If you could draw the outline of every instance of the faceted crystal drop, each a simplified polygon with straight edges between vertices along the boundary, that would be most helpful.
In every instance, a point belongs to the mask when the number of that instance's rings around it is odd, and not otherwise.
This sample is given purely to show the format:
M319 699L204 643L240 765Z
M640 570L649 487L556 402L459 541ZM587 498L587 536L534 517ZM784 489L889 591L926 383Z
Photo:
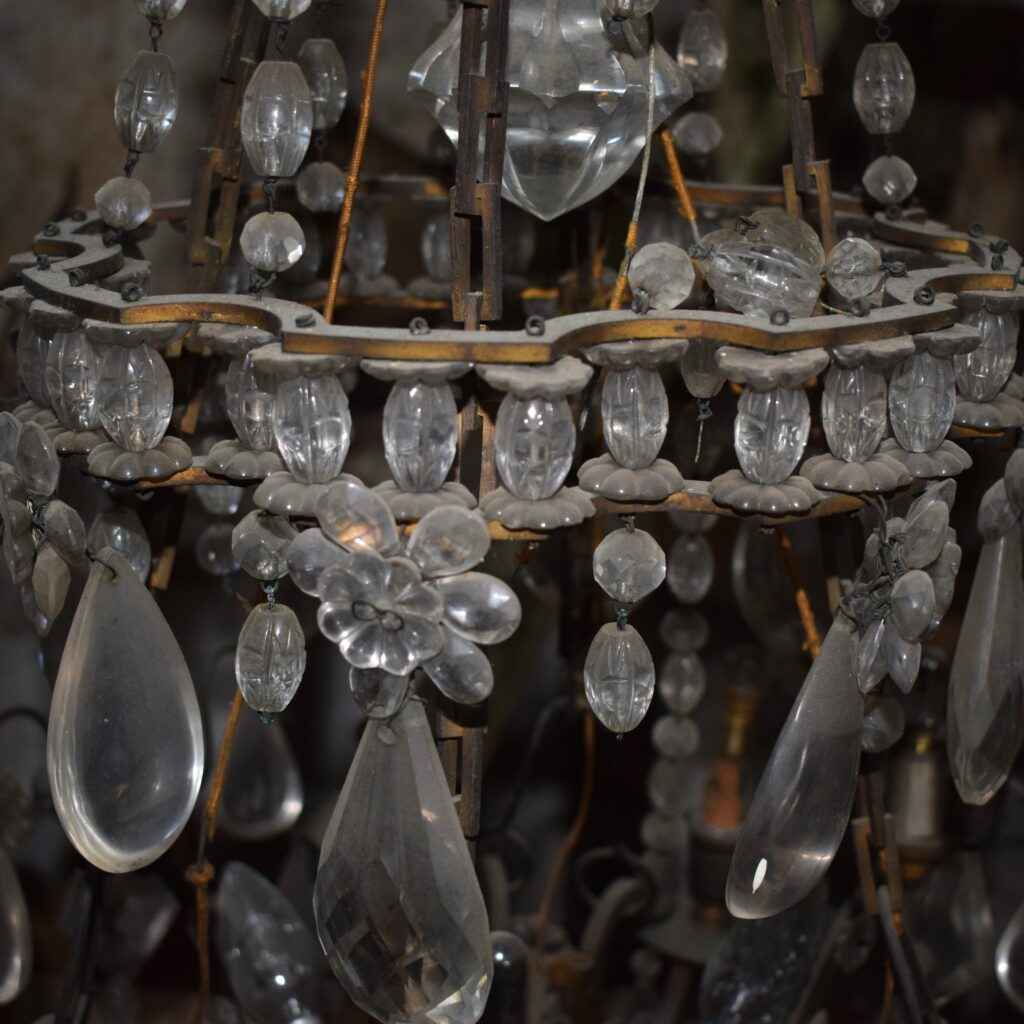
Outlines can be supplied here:
M684 534L675 540L669 555L667 577L668 588L678 601L685 604L696 604L703 600L710 589L714 574L714 560L711 545L703 534Z
M732 915L742 918L763 918L787 909L808 894L827 870L845 832L855 792L860 753L863 700L856 682L856 639L848 622L838 618L829 630L776 743L745 818L730 869L725 900Z
M444 600L444 624L455 633L476 643L495 644L509 638L519 626L522 614L520 602L514 591L504 582L488 574L477 572L468 572L457 575L442 577L434 582Z
M104 548L93 565L74 618L58 672L49 719L47 753L51 789L60 822L79 853L102 870L115 873L133 871L156 860L169 848L186 824L198 795L203 765L203 736L199 708L184 657L158 606L129 563L111 548Z
M288 572L295 585L306 594L317 596L320 576L325 570L339 563L344 558L344 551L340 547L327 539L319 528L305 529L291 542L286 555Z
M741 470L749 479L762 484L780 483L794 472L804 451L810 426L810 411L807 396L803 390L778 386L766 392L755 391L747 386L740 398L734 429L734 443Z
M450 387L446 384L430 384L398 381L393 385L384 407L383 428L385 455L394 480L402 490L429 492L438 490L444 482L455 459L458 428L458 412Z
M487 656L473 643L446 629L445 634L445 645L440 654L423 662L423 668L442 695L458 703L472 705L485 700L491 693L494 683L493 672Z
M853 0L854 7L861 13L870 18L884 18L890 15L896 8L901 0Z
M336 976L356 1004L384 1024L473 1024L482 1014L492 979L491 948L486 910L422 703L413 699L390 721L372 720L366 726L323 842L314 895L314 910L321 942Z
M295 613L284 605L261 604L255 607L247 618L238 639L235 666L238 685L247 704L261 714L270 715L283 711L291 701L301 681L306 662L304 635Z
M296 192L300 203L309 211L321 213L340 212L344 201L346 180L344 172L334 163L327 161L315 161L305 165L296 178Z
M712 9L697 9L691 11L684 22L678 42L677 59L687 73L695 93L709 92L719 85L726 69L728 58L728 42L718 17Z
M155 447L163 437L170 422L173 406L173 382L169 371L161 356L147 344L130 348L114 345L108 346L102 356L97 387L97 404L102 425L113 441L128 451L140 452Z
M893 432L902 449L913 452L930 452L939 446L951 425L955 407L956 385L953 368L948 360L937 358L927 352L918 352L900 364L889 383L889 414Z
M103 220L108 226L117 230L131 231L143 224L152 215L152 198L146 186L137 179L121 176L110 179L99 188L94 196L97 210Z
M1004 783L1020 749L1024 719L1020 681L1024 658L1020 624L1024 615L1024 590L1022 586L1021 528L1019 524L998 539L983 544L951 669L948 699L948 749L953 778L962 801L973 804L986 804Z
M409 685L409 676L395 675L378 668L364 669L351 667L349 673L349 686L355 701L369 718L390 718L396 714L405 701Z
M657 370L635 366L624 370L611 369L603 385L601 406L605 440L610 452L617 463L631 469L647 468L655 461L666 436L669 413L668 401L664 385Z
M345 107L348 91L348 77L343 60L333 40L326 38L309 38L301 46L298 55L298 63L308 83L312 105L312 128L316 131L327 131L338 123Z
M29 314L25 319L19 331L16 346L17 374L32 401L38 406L45 408L50 404L46 378L46 368L51 341L49 333L40 333Z
M881 135L896 134L902 130L911 112L915 97L915 80L911 66L902 49L896 42L871 43L864 48L855 70L853 93L854 104L865 128L872 134Z
M443 507L432 510L414 528L408 542L407 552L426 577L448 576L467 571L482 561L490 546L490 537L486 524L478 513L459 507Z
M136 5L140 12L147 18L163 21L171 20L181 13L188 0L136 0Z
M702 660L695 652L684 653L673 651L668 654L662 663L657 680L658 692L667 709L674 714L686 715L692 713L703 698L706 688L706 677Z
M882 262L880 253L864 239L849 237L838 242L829 255L825 271L827 281L835 291L850 301L867 297L877 289L882 279Z
M587 699L595 715L607 728L616 733L624 733L632 730L643 720L653 697L655 682L654 664L649 649L640 634L629 624L620 629L617 623L608 623L599 630L589 648L584 667L584 680Z
M421 238L420 251L425 271L434 282L443 283L451 280L451 241L450 216L446 211L432 215L426 223Z
M231 360L225 375L225 397L228 416L239 440L250 450L259 452L271 450L274 445L273 422L274 394L256 374L251 352L238 355Z
M240 124L242 144L253 168L259 176L290 177L296 173L306 153L312 132L313 110L310 90L299 66L292 61L261 61L249 81L243 98Z
M653 592L665 578L666 570L665 553L650 534L644 531L622 528L607 535L594 551L593 560L594 579L616 603L631 604Z
M273 21L290 21L306 11L311 6L312 0L253 0L258 9L269 19Z
M290 544L299 533L286 517L268 514L258 508L245 516L234 528L232 539L232 551L242 569L258 580L269 581L280 579L287 574L286 555Z
M30 980L33 963L33 944L30 917L23 891L14 866L4 849L0 846L0 1007L9 1004L21 993Z
M976 402L988 402L995 398L1007 382L1015 364L1017 353L1017 343L1020 327L1020 314L1016 312L993 313L983 308L969 313L962 318L962 323L979 328L981 332L981 344L971 352L952 356L952 360L958 386L963 397Z
M37 422L31 421L22 425L17 446L14 467L29 493L46 497L52 495L56 489L60 471L60 462L52 442L43 427Z
M321 960L313 937L293 906L274 885L247 865L233 860L221 870L214 903L214 941L235 997L247 1015L257 1021L309 1024L318 1019L315 1012L319 972Z
M52 338L46 365L46 381L50 404L61 422L68 430L81 431L94 430L99 424L99 414L97 406L97 390L99 370L99 357L82 329L68 332L57 332Z
M317 518L323 532L338 544L350 551L392 551L398 546L398 533L394 518L385 502L375 493L355 482L342 480L334 483L322 494L317 503Z
M817 302L820 290L820 278L812 266L789 251L769 244L740 239L719 244L707 272L708 283L721 301L747 315L769 318L780 309L791 317L805 317L811 315Z
M94 520L88 533L88 548L95 553L106 547L112 548L126 560L143 584L148 580L152 563L151 547L145 529L135 512L128 508L118 508L99 513Z
M874 160L868 167L863 175L862 182L868 194L879 203L884 205L901 204L912 195L917 185L917 176L910 164L898 156L892 155L882 155Z
M887 422L887 392L885 378L881 373L864 365L848 370L834 364L827 373L821 407L822 423L832 455L847 462L860 462L870 458L876 451L884 435Z
M375 205L362 204L355 209L352 218L348 244L345 255L345 267L357 280L368 281L376 279L383 273L387 260L388 247L387 228L383 215Z
M178 106L177 77L173 62L166 54L144 50L138 52L120 79L115 96L115 123L123 144L128 150L143 153L152 152L159 146L174 124Z
M551 399L536 397L525 399L509 393L502 399L495 426L495 452L498 471L505 487L516 497L531 500L548 499L560 488L572 464L576 433L569 404L565 398Z
M305 249L305 236L297 220L285 211L258 213L247 221L240 235L240 247L245 260L258 270L268 273L281 273L298 263Z
M292 475L302 483L325 483L335 478L340 472L349 448L352 424L347 397L339 379L333 376L311 378L300 377L279 382L276 388L273 411L273 428L279 451Z
M723 138L723 131L717 119L712 115L704 111L690 111L683 116L672 129L672 137L678 147L685 153L692 156L707 156L718 148Z

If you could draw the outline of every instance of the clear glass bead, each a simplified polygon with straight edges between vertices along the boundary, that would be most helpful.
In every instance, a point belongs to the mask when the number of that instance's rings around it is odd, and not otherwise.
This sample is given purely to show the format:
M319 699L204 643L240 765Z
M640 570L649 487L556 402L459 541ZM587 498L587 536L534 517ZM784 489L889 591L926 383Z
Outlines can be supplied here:
M343 171L334 163L327 161L314 161L303 167L296 179L296 192L300 203L308 210L318 213L335 213L341 210L344 200L346 180Z
M234 528L232 542L232 551L241 568L256 580L269 581L281 579L287 574L286 554L289 546L299 533L286 517L268 514L258 508L246 515Z
M806 221L778 209L770 208L754 211L749 218L756 224L746 235L750 241L791 253L808 265L818 274L822 271L825 261L824 249L817 234Z
M837 365L831 367L827 373L821 407L822 424L830 450L836 457L848 462L860 462L872 457L885 434L887 420L887 390L884 376L878 371L863 365L855 369L845 369Z
M638 632L628 624L622 629L615 623L608 623L599 630L589 648L584 667L584 679L586 696L594 713L607 728L616 733L628 732L640 724L650 705L654 693L655 677L653 661L647 646Z
M25 319L19 331L16 344L16 358L18 375L31 400L38 406L45 408L49 405L49 398L46 377L46 367L51 339L51 334L39 332L30 314Z
M207 513L216 516L232 516L237 512L245 493L245 488L227 484L210 484L195 488L195 495L200 504Z
M240 247L246 261L259 270L268 273L278 273L287 270L299 261L305 248L305 236L297 220L288 213L278 212L262 212L250 218L243 227L240 237Z
M593 571L595 580L613 600L621 604L632 604L654 591L665 578L666 568L665 553L650 534L641 530L623 528L614 531L604 538L593 552Z
M697 157L707 156L718 148L723 138L723 130L717 119L711 114L705 111L691 111L682 116L672 129L672 137L677 146L686 154Z
M545 499L554 495L561 486L572 464L576 433L569 404L565 398L551 399L536 397L525 399L508 392L502 399L495 425L495 453L498 472L505 487L516 497L531 500Z
M982 308L967 313L960 322L978 328L981 333L981 344L971 352L952 356L952 360L957 383L963 397L976 402L988 402L995 398L1007 382L1015 364L1017 355L1017 342L1020 331L1020 314L1016 312L995 313Z
M146 17L161 21L167 21L176 17L185 7L187 0L136 0L136 5L141 13Z
M807 317L813 312L820 292L820 278L812 266L789 251L766 243L754 243L744 238L720 243L707 270L708 283L719 300L747 315L768 318L779 309L792 317Z
M100 424L97 403L97 390L100 358L82 329L67 332L58 332L52 337L46 367L46 383L51 406L61 422L69 430L80 431L93 430Z
M603 385L601 406L605 441L616 463L631 469L647 468L655 461L666 436L669 413L668 398L658 370L637 366L626 369L611 369Z
M5 909L0 921L0 1005L7 1005L20 995L32 977L33 959L33 935L28 906L15 867L7 853L0 847L0 905Z
M273 411L273 426L278 448L288 468L296 479L304 483L325 483L335 478L340 472L349 448L352 424L347 397L338 378L333 376L310 378L301 377L280 381L276 387Z
M243 98L240 127L243 146L253 168L259 176L288 177L296 173L306 153L312 132L313 110L310 90L299 66L291 61L263 61L258 66L249 81ZM268 6L289 7L288 3L271 1Z
M177 76L173 62L166 54L145 50L138 52L120 79L115 96L115 124L126 149L141 153L151 153L159 146L174 124L178 106Z
M60 473L60 461L49 435L39 423L31 421L22 425L17 445L14 467L29 493L47 497L53 494L56 488Z
M853 0L854 7L861 13L868 17L877 19L888 17L897 7L901 0Z
M273 21L290 21L306 11L311 6L312 0L253 0L258 9L269 19Z
M282 604L260 604L251 611L240 633L236 650L235 668L237 683L247 704L261 714L270 715L283 711L291 701L301 681L306 662L305 640L302 628L294 612Z
M99 513L93 521L88 534L88 546L91 551L98 552L108 546L123 557L144 584L148 579L152 563L151 545L142 522L132 509L122 507Z
M710 630L707 620L702 613L693 608L684 607L674 609L665 614L659 624L659 636L664 644L673 651L684 653L696 651L706 645Z
M383 415L383 436L386 459L393 478L400 488L407 491L430 492L438 490L444 482L455 459L458 428L456 403L448 384L407 383L399 381L393 385L385 405Z
M326 131L337 125L345 108L348 92L348 78L344 62L333 40L326 38L309 38L299 48L298 63L304 74L309 87L312 105L312 126L315 131Z
M714 575L714 561L712 547L704 534L683 534L674 542L669 555L667 571L667 583L670 591L677 600L685 604L696 604L702 601L710 589Z
M255 370L251 351L236 356L231 360L225 375L225 393L227 413L238 438L250 450L259 452L271 450L274 446L273 419L274 395L268 384Z
M661 852L673 852L684 848L690 839L690 828L685 818L679 815L665 814L656 811L648 814L642 819L640 827L641 840L649 849Z
M644 294L651 309L672 309L683 303L691 293L695 279L695 270L687 252L678 246L664 242L656 242L642 247L631 259L628 270L628 282L634 297Z
M663 758L677 760L692 756L700 747L700 731L694 719L681 715L674 714L663 716L656 722L652 730L651 738L654 748Z
M726 69L728 60L728 42L720 21L713 10L696 8L690 12L683 23L677 47L677 59L687 73L694 91L698 93L710 92L719 85Z
M895 134L902 130L911 113L915 98L915 80L911 66L901 47L893 41L867 44L860 57L854 75L853 100L864 127L873 135Z
M930 452L939 446L951 425L955 407L956 389L955 375L950 360L937 358L927 352L919 352L902 362L891 378L889 388L889 415L893 432L902 448L912 452Z
M683 767L677 761L659 757L655 762L648 776L647 785L648 798L656 813L661 815L682 818L689 812L693 804L690 788L685 784L686 780Z
M129 348L113 345L107 347L101 358L96 394L100 421L112 440L126 450L140 452L155 447L163 437L171 418L173 403L173 384L170 373L161 356L147 344Z
M882 155L875 159L868 167L863 175L862 182L868 194L879 203L885 205L901 204L913 194L918 182L917 176L912 167L908 162L895 155Z
M701 702L706 691L706 675L703 662L700 656L692 651L688 652L672 651L666 657L662 663L657 679L657 691L667 709L674 714L685 715L691 714Z
M766 392L755 391L748 386L740 397L734 428L734 444L741 469L745 476L758 483L773 484L782 482L794 472L804 451L810 427L810 411L807 397L803 389L778 386Z
M355 209L352 217L348 242L345 254L345 267L357 280L368 281L376 279L383 273L388 253L387 227L383 215L376 205L364 203Z
M825 270L826 280L835 291L849 301L868 297L877 289L882 280L882 261L880 253L868 242L860 238L850 237L838 242L829 255Z
M431 216L425 224L421 238L420 249L424 269L432 280L442 284L451 280L451 242L450 217L447 212L440 212Z
M97 210L105 223L113 229L130 231L140 226L152 215L152 199L146 186L139 180L123 176L110 179L96 191L94 198Z

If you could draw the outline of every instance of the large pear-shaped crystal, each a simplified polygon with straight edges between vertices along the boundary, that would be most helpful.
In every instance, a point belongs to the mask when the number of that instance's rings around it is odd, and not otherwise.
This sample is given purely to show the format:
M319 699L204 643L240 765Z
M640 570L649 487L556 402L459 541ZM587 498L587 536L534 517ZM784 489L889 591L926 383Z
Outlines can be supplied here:
M173 382L169 371L161 356L146 343L130 348L114 345L107 347L101 359L97 389L97 399L100 421L112 440L126 450L139 452L155 447L163 437L170 422L173 406Z
M596 634L587 653L584 669L585 692L591 708L600 721L613 732L622 733L632 730L643 720L652 700L655 686L655 669L649 649L640 634L630 624L621 629L617 623L606 623Z
M335 974L354 1002L384 1024L472 1024L481 1016L493 976L487 913L421 701L411 699L393 719L368 721L324 839L314 894L314 908L320 939Z
M953 356L954 371L961 394L972 401L987 402L995 398L1006 383L1015 364L1017 353L1017 341L1020 330L1020 314L1016 312L995 313L982 308L966 314L960 322L980 328L981 344L971 352Z
M82 329L66 332L57 332L51 341L46 367L46 383L51 406L61 422L68 430L81 431L94 430L100 423L97 403L97 391L99 371L99 357Z
M901 47L894 41L868 44L861 55L854 73L853 100L862 122L868 132L879 135L896 134L902 130L911 112L915 97L915 80L911 66Z
M848 462L862 462L874 454L885 433L887 410L886 406L887 390L884 376L878 371L863 365L854 369L833 366L827 374L821 408L823 426L830 450L836 457Z
M33 960L32 933L28 907L14 866L4 849L0 846L0 1006L10 1003L22 992L31 977Z
M339 379L333 375L313 378L299 377L280 381L276 388L273 412L273 428L278 447L288 468L296 479L305 483L326 483L338 475L346 457L351 438L351 416L346 395Z
M334 127L338 122L344 109L348 92L348 78L343 60L333 40L326 38L309 38L301 46L298 55L298 62L304 74L310 90L312 106L312 128L317 131L324 131Z
M726 69L728 57L728 42L718 17L711 8L695 8L687 15L680 33L677 49L677 59L689 76L693 89L697 93L709 92L719 85Z
M310 89L299 66L292 61L261 61L250 79L243 98L240 127L243 146L253 168L260 176L289 177L296 173L306 153L312 132L313 108Z
M254 451L268 451L274 446L273 421L274 394L257 375L254 368L251 351L234 357L229 364L225 377L225 393L227 412L238 438L245 446Z
M746 388L739 401L734 427L734 445L742 472L750 479L759 483L772 484L781 482L793 473L802 456L809 432L810 414L808 398L802 389L778 386L766 392Z
M572 464L576 433L570 408L565 397L553 399L538 397L526 399L509 392L502 400L495 425L495 453L498 472L507 490L517 497L532 500L546 499L554 495L562 484Z
M254 608L246 620L238 639L235 664L237 681L243 696L250 707L264 715L272 715L283 711L291 701L301 681L306 662L304 635L296 614L284 605L261 604Z
M951 669L948 702L948 752L953 778L961 798L969 804L985 804L1006 781L1024 737L1024 711L1021 692L1021 673L1024 668L1024 643L1021 632L1024 603L1022 584L1021 526L1017 523L1002 537L984 544L972 586Z
M622 370L611 370L603 385L601 406L605 440L610 452L617 463L631 469L641 469L649 466L655 461L666 436L669 413L668 401L664 385L657 370L638 366Z
M438 490L444 482L455 458L457 439L457 408L449 386L445 384L432 384L399 381L393 385L385 405L383 416L383 435L386 458L394 480L402 490L428 492Z
M173 62L166 54L144 50L138 52L120 80L115 96L115 124L126 149L141 153L152 152L159 146L174 124L178 105L177 77Z
M183 830L198 794L203 764L203 735L198 705L184 657L158 606L129 563L115 551L106 547L92 568L73 621L58 672L49 719L47 757L53 802L65 831L81 854L102 870L119 873L135 870L159 858Z
M849 622L840 618L831 627L780 734L743 823L728 877L726 900L732 915L742 918L763 918L787 909L808 894L826 872L846 830L855 791L861 744L863 701L856 680L857 639Z
M938 447L951 425L955 408L956 388L953 368L948 360L938 358L927 352L918 352L900 364L889 383L889 412L892 429L901 447L910 452L929 452Z

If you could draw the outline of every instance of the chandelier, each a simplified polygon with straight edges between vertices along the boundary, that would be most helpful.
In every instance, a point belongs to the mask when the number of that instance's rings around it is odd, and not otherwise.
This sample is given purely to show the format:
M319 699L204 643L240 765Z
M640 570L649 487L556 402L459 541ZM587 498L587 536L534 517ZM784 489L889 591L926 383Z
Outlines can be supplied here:
M936 1007L997 974L1009 1001L1024 1011L1024 907L992 953L979 912L979 862L952 856L938 813L946 766L963 805L988 805L1007 781L1024 736L1022 555L1024 380L1015 370L1024 285L1019 254L1003 238L937 223L916 198L917 177L898 140L915 107L915 73L886 21L900 0L851 0L876 33L857 60L850 98L873 150L855 194L834 190L829 161L816 153L812 100L824 91L812 0L763 0L775 90L788 109L792 154L777 186L722 185L694 178L724 136L706 100L728 73L729 42L710 0L692 6L673 54L656 41L657 0L459 0L439 35L408 70L408 104L436 123L440 173L363 174L385 23L417 7L377 0L347 169L326 159L354 83L323 23L329 0L235 0L192 197L154 202L145 172L179 120L179 77L161 42L188 29L187 0L135 0L150 39L116 82L113 118L126 155L122 172L95 190L95 206L43 226L0 297L16 322L17 397L0 411L0 517L5 568L33 636L69 621L45 724L45 750L18 730L0 748L0 1002L18 1008L33 990L33 916L15 866L19 845L49 807L23 780L44 763L53 811L86 871L72 908L73 952L51 1015L60 1024L117 1007L180 915L171 870L195 892L187 929L200 965L180 1015L199 1021L403 1021L810 1020L836 970L878 986L871 1019L900 999L908 1020L935 1020ZM366 720L329 820L304 812L305 780L283 726L323 638L330 643L330 675ZM576 816L544 865L510 827L539 746L557 718L584 756ZM241 600L246 618L198 692L182 646L199 623L160 607L180 578L186 500L202 509L194 561L222 586L220 632ZM489 706L535 705L528 664L560 681L519 756L504 822L485 827L485 738ZM218 837L253 843L300 835L320 849L317 870L292 887L218 851ZM960 489L982 543L967 568L952 520L958 480L980 452L1000 473L984 494ZM188 290L152 292L149 238L183 231ZM587 845L586 828L605 800L647 809L609 845ZM582 923L553 916L570 867L591 908ZM538 900L512 913L514 868L538 885ZM646 791L628 791L625 751L649 768ZM606 731L622 740L611 749L615 791L598 765ZM613 951L627 953L630 982L612 991ZM24 726L31 709L0 711L0 730ZM756 755L760 719L774 725L765 764ZM731 589L715 572L731 530ZM695 968L701 970L696 1017L685 1009ZM419 251L423 272L409 278L406 248ZM742 621L758 645L737 641Z

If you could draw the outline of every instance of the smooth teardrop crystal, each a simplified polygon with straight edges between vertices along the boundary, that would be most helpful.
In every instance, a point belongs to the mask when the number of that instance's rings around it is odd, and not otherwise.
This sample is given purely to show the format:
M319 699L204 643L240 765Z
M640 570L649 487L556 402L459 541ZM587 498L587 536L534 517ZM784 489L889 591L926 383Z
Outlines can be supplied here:
M900 364L889 383L889 414L893 432L901 447L910 452L931 452L940 445L952 423L955 407L956 390L954 372L949 360L936 357L927 352L918 352Z
M170 422L173 406L173 382L169 371L161 356L146 343L130 348L114 345L108 347L102 356L97 387L97 399L100 421L112 440L127 451L140 452L155 447L163 437Z
M299 47L298 62L309 86L312 105L312 126L315 131L325 131L334 127L340 119L344 109L348 92L348 78L343 60L333 40L326 38L309 38Z
M591 644L587 654L584 669L585 694L595 715L607 728L616 733L625 733L637 727L644 718L652 700L655 684L655 671L650 651L640 634L630 624L621 629L617 623L608 623L601 627Z
M632 604L653 592L666 577L666 554L647 531L624 528L609 533L594 550L593 561L594 578L601 588L615 601L621 604Z
M649 466L655 461L666 436L669 414L668 401L664 385L657 370L636 366L627 369L610 371L603 386L601 406L605 440L610 452L617 463L631 469L641 469Z
M24 989L32 975L33 955L32 932L28 907L14 866L4 849L0 846L0 1006L10 1004Z
M1020 314L1016 312L994 313L982 308L964 315L961 322L979 328L981 333L981 344L971 352L954 355L952 360L958 386L963 397L975 402L988 402L995 398L1005 385L1013 369L1017 355L1017 341L1020 330Z
M896 134L902 130L912 110L915 98L915 80L911 66L901 47L894 41L868 44L861 55L854 73L853 100L862 122L869 133L879 135Z
M685 250L668 242L655 242L643 246L630 260L628 271L628 282L634 297L645 296L645 303L652 309L672 309L683 303L691 293L695 280L696 274L692 261Z
M719 85L726 69L728 58L728 41L718 18L713 10L696 8L690 12L683 24L678 42L677 59L689 76L694 92L703 93L711 91Z
M58 672L49 719L47 755L51 791L60 821L73 844L86 859L106 872L135 871L162 856L184 828L198 795L203 765L203 734L198 704L184 657L158 606L129 563L111 548L104 548L93 565L74 618Z
M225 396L227 412L239 440L252 451L270 451L274 445L273 422L274 393L256 373L251 352L235 356L231 361L225 375Z
M1024 612L1024 587L1022 583L1021 527L1018 523L1000 538L984 543L974 578L951 669L948 699L948 752L953 778L962 801L973 804L986 804L1006 780L1021 746L1024 715L1021 691L1021 675L1024 664L1021 623Z
M177 76L173 62L166 54L144 50L137 53L119 82L115 96L115 123L122 142L128 150L140 153L148 153L157 149L174 124L178 106Z
M887 390L884 376L878 371L863 365L853 369L845 369L839 366L832 366L827 373L821 407L822 424L832 454L847 462L860 462L870 458L876 451L884 435L887 421Z
M383 416L383 438L386 458L394 480L402 490L422 492L437 491L443 484L454 461L457 442L457 409L450 387L446 384L432 384L399 381L393 385L385 404Z
M497 467L503 484L513 496L529 500L545 499L553 496L563 483L572 463L576 434L571 411L566 398L549 399L540 397L525 399L508 392L502 400L495 425L495 451Z
M275 393L273 413L273 429L279 450L293 476L303 483L325 483L335 478L341 471L351 439L352 422L347 397L337 376L311 378L300 377L279 382Z
M472 1024L482 1015L493 975L487 913L421 701L411 699L392 720L370 720L364 731L324 839L314 894L314 910L320 939L336 977L356 1004L384 1024Z
M127 560L138 577L144 584L148 579L152 564L151 546L143 524L135 512L128 508L118 508L99 513L91 525L88 536L88 547L95 553L108 546Z
M313 124L313 106L309 87L298 64L288 61L263 61L257 67L246 88L243 100L240 125L242 142L253 169L261 176L290 177L296 173L307 151Z
M802 389L777 386L765 392L746 387L740 399L734 426L734 444L740 467L745 476L758 483L773 484L782 482L794 472L804 451L810 427L810 411L807 396Z
M242 628L237 645L235 667L238 685L247 704L262 715L274 715L284 710L291 701L301 681L306 662L304 634L295 612L283 605L260 604L253 609Z
M45 376L50 405L65 428L75 431L94 430L100 423L97 396L100 357L81 329L68 332L56 332L51 342L46 364Z
M702 660L697 653L671 651L662 663L657 680L657 691L668 710L675 714L685 715L693 712L703 698L706 688L706 676Z
M856 680L856 636L844 618L834 621L785 722L744 821L728 877L726 899L730 913L739 918L764 918L783 911L806 896L826 872L846 830L856 786L861 743L863 701Z

